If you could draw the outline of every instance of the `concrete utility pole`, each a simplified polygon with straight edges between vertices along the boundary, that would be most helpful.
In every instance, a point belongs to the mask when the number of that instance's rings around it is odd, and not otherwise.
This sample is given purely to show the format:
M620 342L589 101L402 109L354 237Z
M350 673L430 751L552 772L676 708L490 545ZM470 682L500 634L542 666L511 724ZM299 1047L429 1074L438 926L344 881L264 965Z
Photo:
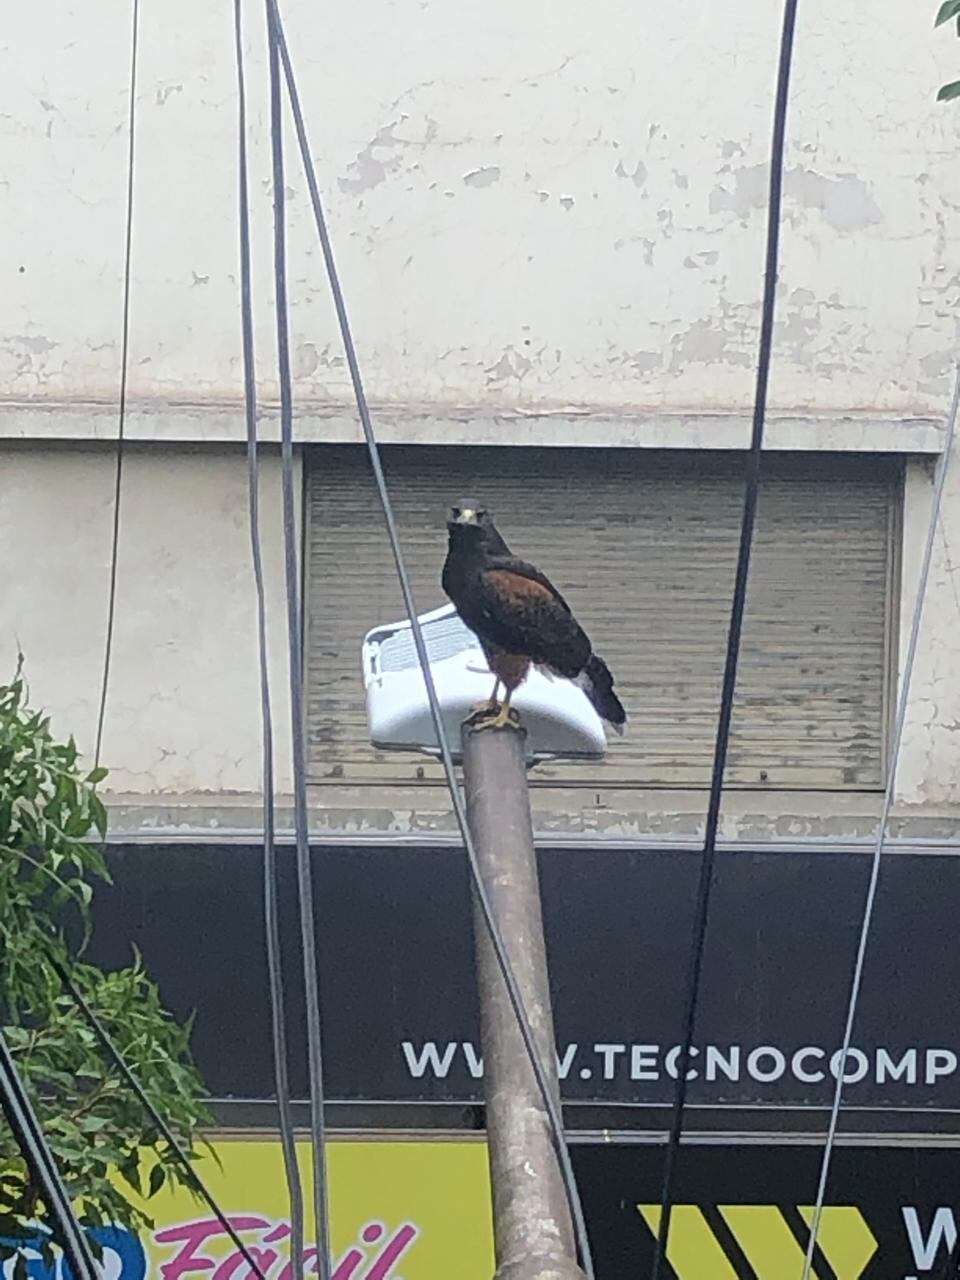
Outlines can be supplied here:
M578 1266L571 1218L548 1119L479 905L474 901L476 959L480 1000L487 1138L492 1188L497 1270L495 1280L585 1280ZM463 763L468 819L483 877L551 1088L559 1104L555 1041L524 751L525 732L518 724L496 729L466 722L463 727Z

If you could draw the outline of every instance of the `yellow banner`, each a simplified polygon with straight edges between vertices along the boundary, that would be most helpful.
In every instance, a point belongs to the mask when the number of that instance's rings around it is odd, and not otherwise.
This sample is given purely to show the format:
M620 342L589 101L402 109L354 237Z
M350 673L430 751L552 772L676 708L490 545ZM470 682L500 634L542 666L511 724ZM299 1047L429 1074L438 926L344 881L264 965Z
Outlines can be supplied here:
M486 1147L480 1142L334 1142L327 1147L333 1280L489 1280L494 1268ZM187 1191L164 1188L143 1205L155 1226L139 1236L118 1228L91 1229L103 1252L103 1280L251 1280L250 1266L206 1204ZM280 1144L274 1140L220 1140L213 1144L217 1159L207 1156L195 1166L218 1206L225 1214L267 1280L291 1280L289 1205ZM305 1199L305 1272L316 1271L311 1159L307 1143L298 1150ZM71 1280L71 1271L60 1258L46 1263L37 1244L20 1248L27 1280ZM0 1269L0 1280L13 1280L12 1258Z
M362 1141L332 1141L327 1148L333 1280L489 1280L494 1270L486 1147L479 1141ZM684 1280L799 1280L803 1269L803 1222L809 1227L813 1210L804 1205L704 1203L675 1205L668 1254L671 1276ZM252 1280L249 1264L207 1206L186 1191L165 1188L145 1204L155 1226L139 1236L112 1228L91 1231L103 1248L103 1280ZM196 1167L218 1205L230 1220L266 1280L295 1280L290 1260L289 1206L280 1143L273 1139L220 1140L214 1143L217 1159L207 1156ZM879 1243L860 1209L852 1205L826 1205L817 1239L834 1280L858 1280L876 1259ZM317 1270L309 1145L303 1143L298 1151L306 1208L304 1272ZM70 1280L69 1267L45 1262L39 1249L29 1245L21 1250L28 1280ZM642 1203L633 1205L634 1219L651 1247L659 1226L660 1205ZM637 1268L650 1253L635 1239ZM12 1280L12 1262L5 1263L0 1280ZM609 1241L594 1240L597 1252L606 1256ZM631 1202L619 1201L628 1216ZM813 1280L825 1280L816 1266Z
M494 1271L486 1149L482 1143L421 1142L331 1142L327 1150L334 1280L431 1280L452 1276L460 1280L487 1280ZM221 1141L214 1145L222 1167L208 1157L197 1167L202 1178L269 1280L291 1280L289 1261L289 1207L280 1145L274 1141ZM163 1190L148 1203L156 1227L144 1241L146 1276L153 1280L247 1280L250 1268L205 1206L188 1193ZM298 1151L307 1209L306 1266L310 1271L315 1257L309 1148ZM138 1280L137 1276L124 1274L116 1280Z

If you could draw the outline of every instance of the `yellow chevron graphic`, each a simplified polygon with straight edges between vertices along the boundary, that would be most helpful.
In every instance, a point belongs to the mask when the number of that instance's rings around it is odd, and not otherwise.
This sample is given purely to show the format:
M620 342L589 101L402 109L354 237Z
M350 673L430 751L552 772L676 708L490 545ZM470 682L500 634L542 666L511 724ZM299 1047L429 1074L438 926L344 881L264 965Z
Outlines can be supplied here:
M680 1280L738 1280L737 1274L710 1228L700 1208L694 1205L675 1205L671 1213L670 1234L667 1251L667 1259ZM655 1238L658 1232L661 1213L660 1205L639 1205L638 1209Z
M743 1252L758 1280L799 1280L803 1272L804 1253L777 1206L738 1206L718 1206L720 1213ZM822 1280L814 1271L814 1280Z
M804 1251L779 1207L775 1205L720 1205L716 1208L749 1264L751 1280L800 1280L803 1271ZM667 1259L679 1280L743 1280L711 1228L701 1205L677 1205L673 1209ZM876 1251L878 1244L860 1210L853 1206L824 1206L818 1233L818 1245L838 1280L859 1280ZM658 1231L661 1213L659 1205L637 1205L638 1210L654 1237ZM813 1208L799 1205L798 1212L809 1227L813 1221ZM814 1280L822 1279L813 1271Z
M858 1280L876 1251L878 1244L860 1211L853 1206L830 1206L823 1209L817 1236L818 1244L837 1276L839 1280ZM807 1226L811 1226L814 1214L813 1207L800 1206L799 1211Z

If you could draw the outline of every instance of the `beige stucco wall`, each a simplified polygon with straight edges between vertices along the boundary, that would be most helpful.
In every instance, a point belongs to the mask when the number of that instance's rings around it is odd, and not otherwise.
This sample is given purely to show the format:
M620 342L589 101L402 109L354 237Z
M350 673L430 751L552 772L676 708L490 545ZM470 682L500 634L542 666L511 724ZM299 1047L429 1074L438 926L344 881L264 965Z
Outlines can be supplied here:
M541 444L585 442L696 447L743 445L748 430L761 291L766 167L780 5L767 0L733 0L705 17L686 8L603 0L587 12L572 0L524 6L492 0L479 12L435 0L381 0L375 7L285 0L284 11L364 371L383 438ZM242 453L224 446L243 437L237 284L236 123L231 8L172 0L142 9L131 321L129 436L140 440L209 443L129 451L124 494L117 636L104 752L117 791L152 796L250 797L259 785L259 706ZM4 289L0 312L0 439L33 442L2 452L0 492L0 567L0 668L24 645L34 696L87 748L92 741L103 651L113 456L76 447L116 433L130 8L120 0L64 1L53 22L44 6L19 6L0 49L0 216ZM931 29L932 13L892 2L860 9L809 0L801 7L790 125L769 441L776 447L937 451L956 349L960 293L960 109L935 104L937 85L957 74L956 41ZM933 813L960 802L960 463L953 472L938 543L900 777L900 804ZM299 166L290 145L288 179L294 372L300 438L355 439L355 415ZM261 9L248 5L255 282L261 395L274 396L269 174ZM273 464L263 482L280 786L289 789L278 478ZM929 511L932 463L910 463L904 524L901 658ZM780 834L804 834L804 815L785 813ZM845 801L818 801L822 813L843 811Z
M900 797L910 805L960 805L960 456L960 449L955 444L937 530L928 589L924 607L898 780ZM919 462L908 469L905 487L900 659L901 671L906 655L924 549L930 523L934 486L934 465Z
M229 802L232 793L257 792L260 786L260 717L255 602L248 528L245 456L241 451L133 449L125 456L115 628L102 757L111 770L110 789L142 794L209 792ZM0 674L11 672L19 643L34 703L50 710L58 733L73 733L84 752L93 751L104 658L115 461L107 450L17 448L0 454L0 546ZM289 706L278 459L265 460L262 476L262 540L268 587L268 630L276 725L279 784L289 790Z
M284 8L335 240L372 396L390 406L561 407L743 410L751 397L761 283L764 190L780 5L770 0L732 0L704 16L688 8L602 0L587 11L573 0L528 5L492 0L481 11L439 0L381 0L375 5L316 6L307 0L286 0ZM787 162L785 220L773 403L780 409L865 411L906 415L943 412L957 333L960 110L935 104L936 87L957 71L955 39L932 29L932 9L893 2L859 7L809 0L801 7ZM0 396L20 402L111 400L117 383L129 13L123 0L64 1L54 20L45 6L18 6L0 52L6 107L0 118L0 221L4 228L4 320L0 333ZM130 385L134 399L219 403L238 394L234 71L230 7L171 0L142 10ZM294 362L300 399L328 406L348 400L348 387L300 173L291 147L289 174ZM252 5L249 24L258 323L265 381L271 353L269 205L260 5Z

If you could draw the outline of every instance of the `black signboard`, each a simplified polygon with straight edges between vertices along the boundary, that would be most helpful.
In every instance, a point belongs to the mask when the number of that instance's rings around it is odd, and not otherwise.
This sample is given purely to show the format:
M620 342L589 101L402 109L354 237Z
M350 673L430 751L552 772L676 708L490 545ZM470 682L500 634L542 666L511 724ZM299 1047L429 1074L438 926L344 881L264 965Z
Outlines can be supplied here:
M331 1100L467 1101L478 1098L482 1072L472 955L470 896L463 857L456 849L396 847L322 847L314 850L327 1087ZM869 866L861 853L725 852L718 859L689 1096L694 1108L823 1109L831 1099ZM560 848L541 851L540 866L563 1092L569 1101L667 1106L672 1098L698 859L689 853ZM261 853L256 847L175 845L111 849L112 888L97 891L93 957L111 966L127 962L132 942L140 948L165 1000L180 1013L197 1010L194 1051L214 1097L269 1098L273 1079L262 916ZM846 1108L960 1116L960 952L956 940L956 903L960 901L960 858L890 853L883 868L845 1092ZM293 1087L306 1092L303 1014L292 850L282 849L282 907Z
M808 1243L822 1150L820 1146L695 1146L683 1148L677 1168L668 1269L661 1272L664 1280L799 1280ZM818 1232L813 1276L825 1280L947 1280L946 1267L960 1227L960 1149L840 1147L835 1149L829 1186ZM573 1160L591 1238L598 1280L645 1280L650 1275L659 1210L663 1163L662 1147L602 1147L573 1148Z

